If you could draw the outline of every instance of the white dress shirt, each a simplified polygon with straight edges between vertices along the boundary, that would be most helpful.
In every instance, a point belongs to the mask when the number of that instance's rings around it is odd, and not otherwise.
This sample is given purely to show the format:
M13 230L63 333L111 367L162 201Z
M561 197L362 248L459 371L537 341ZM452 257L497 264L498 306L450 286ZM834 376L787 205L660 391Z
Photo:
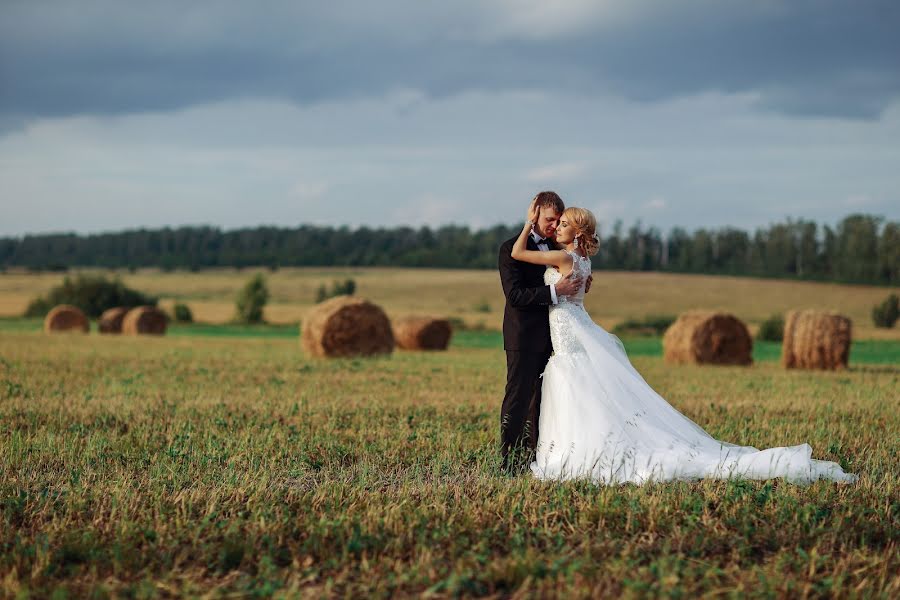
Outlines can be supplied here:
M531 235L537 246L540 251L547 251L550 249L546 243L538 243L539 240L543 239L542 236L532 229ZM551 300L553 305L558 304L557 294L556 293L555 284L550 284Z

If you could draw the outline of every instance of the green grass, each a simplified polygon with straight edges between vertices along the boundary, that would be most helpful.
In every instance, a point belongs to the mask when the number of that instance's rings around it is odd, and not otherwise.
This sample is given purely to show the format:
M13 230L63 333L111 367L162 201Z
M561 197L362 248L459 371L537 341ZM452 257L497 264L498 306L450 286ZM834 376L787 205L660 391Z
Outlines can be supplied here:
M264 324L252 325L191 323L170 325L168 335L175 337L261 338L266 339L295 339L299 337L299 326L292 324ZM900 341L888 340L857 340L852 343L850 357L851 366L855 364L900 365ZM462 330L455 332L451 340L451 347L475 349L503 349L502 333L495 331ZM622 338L629 356L662 356L662 341L660 337L643 337ZM31 332L41 332L42 319L0 318L0 333ZM754 341L753 356L755 361L780 361L781 347L780 342L768 342Z
M546 483L498 474L495 448L506 364L500 348L456 347L445 353L400 352L378 360L307 360L293 339L172 335L164 338L46 336L5 330L0 343L0 597L305 596L389 597L430 593L437 596L616 597L623 596L896 597L900 591L897 533L900 522L898 372L876 368L832 373L786 371L770 361L749 368L672 367L640 351L653 349L649 339L632 342L634 364L656 390L718 439L759 448L810 442L816 458L835 460L862 477L852 487L820 482L804 487L774 481L710 481L605 488L582 482ZM485 343L489 336L466 331L459 342Z
M900 370L900 342L893 340L860 340L852 343L850 354L850 365L852 366L857 363L893 365ZM777 353L780 357L780 344L777 349Z
M296 338L300 335L298 326L293 324L256 324L252 325L242 324L219 324L192 323L188 324L173 324L168 328L167 333L173 336L181 336L192 337L196 336L215 337L258 338Z
M263 338L289 338L298 336L298 326L291 324L269 324L247 325L243 324L171 323L167 330L168 335L180 337L185 336ZM8 317L0 317L0 332L41 332L43 327L43 319ZM92 323L92 331L96 331L96 323Z
M900 369L900 342L892 340L857 340L852 342L850 354L850 365L861 364L872 364L895 365ZM662 356L662 339L658 337L640 337L638 338L624 338L623 341L629 356ZM755 362L763 362L780 361L782 346L780 342L754 341L753 346L753 357Z
M42 331L43 323L43 319L37 318L7 317L0 317L0 333L7 333L30 332L36 333Z

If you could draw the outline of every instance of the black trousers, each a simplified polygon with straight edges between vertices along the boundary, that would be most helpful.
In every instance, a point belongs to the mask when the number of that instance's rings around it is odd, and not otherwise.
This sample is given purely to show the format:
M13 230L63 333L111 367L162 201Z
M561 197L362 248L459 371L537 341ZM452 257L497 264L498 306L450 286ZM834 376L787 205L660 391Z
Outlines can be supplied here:
M530 461L537 443L541 393L541 377L550 356L550 352L507 351L507 379L505 395L501 410L501 420L500 433L503 464L505 468L510 468L521 462Z

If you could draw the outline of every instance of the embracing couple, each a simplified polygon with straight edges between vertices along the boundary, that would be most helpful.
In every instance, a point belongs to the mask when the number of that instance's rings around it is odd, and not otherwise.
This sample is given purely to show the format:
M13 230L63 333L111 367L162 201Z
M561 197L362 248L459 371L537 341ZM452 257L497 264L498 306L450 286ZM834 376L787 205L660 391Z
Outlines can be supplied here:
M619 339L592 321L582 303L592 281L590 257L599 250L599 238L594 214L584 208L566 208L558 194L547 190L536 195L527 210L525 223L520 234L501 245L499 253L500 278L506 300L503 328L507 365L507 384L501 410L501 452L504 471L513 474L528 470L539 479L564 479L585 478L599 484L740 477L751 479L783 478L794 483L809 483L820 478L850 483L858 477L846 472L835 462L812 459L809 444L760 450L716 440L655 392L631 364Z

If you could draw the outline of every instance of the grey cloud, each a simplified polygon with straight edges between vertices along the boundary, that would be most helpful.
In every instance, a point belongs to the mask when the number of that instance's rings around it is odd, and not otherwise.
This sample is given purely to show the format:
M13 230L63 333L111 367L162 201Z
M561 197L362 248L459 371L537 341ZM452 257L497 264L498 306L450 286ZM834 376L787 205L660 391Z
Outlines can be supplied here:
M794 115L876 118L900 93L900 5L890 0L766 2L746 4L689 0L678 4L638 3L615 14L587 11L582 23L573 17L544 31L530 21L511 27L503 20L514 5L465 3L433 9L422 3L342 3L322 7L290 2L249 5L240 2L127 4L119 2L8 2L0 6L0 127L29 117L162 111L235 98L285 98L301 104L382 94L392 89L411 88L438 97L474 90L563 90L591 95L600 92L648 102L707 91L758 92L760 107Z
M20 133L0 138L0 203L7 202L0 235L71 228L81 231L204 222L234 227L261 222L287 224L303 222L381 225L460 222L483 227L515 218L538 189L557 189L570 204L596 209L606 228L619 217L629 224L638 218L662 227L731 225L748 227L793 215L831 222L857 209L897 218L900 205L896 201L900 105L895 104L880 121L796 119L750 110L748 97L712 94L641 106L614 98L587 98L579 94L470 93L424 103L410 91L377 99L299 106L286 102L228 102L171 113L42 120ZM666 201L662 209L651 205L659 197Z

